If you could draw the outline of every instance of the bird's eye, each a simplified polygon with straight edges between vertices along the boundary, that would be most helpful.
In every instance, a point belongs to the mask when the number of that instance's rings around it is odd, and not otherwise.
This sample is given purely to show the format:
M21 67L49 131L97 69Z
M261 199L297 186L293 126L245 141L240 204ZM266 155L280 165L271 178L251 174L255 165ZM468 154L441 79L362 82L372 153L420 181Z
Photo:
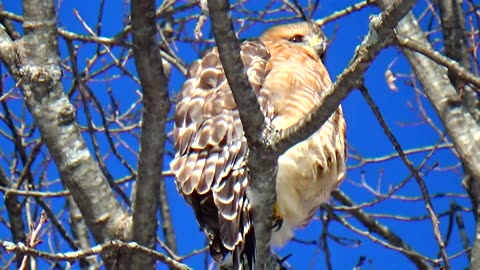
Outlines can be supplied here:
M296 35L290 38L289 39L290 42L298 43L303 41L303 36L301 35Z

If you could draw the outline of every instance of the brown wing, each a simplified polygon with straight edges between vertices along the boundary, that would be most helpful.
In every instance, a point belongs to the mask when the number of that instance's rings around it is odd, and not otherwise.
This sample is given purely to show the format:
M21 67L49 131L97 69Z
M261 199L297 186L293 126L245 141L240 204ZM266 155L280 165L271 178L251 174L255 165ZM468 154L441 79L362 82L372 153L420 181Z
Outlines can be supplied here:
M218 50L214 48L205 54L203 58L193 63L189 70L188 78L179 94L175 113L174 144L176 155L171 164L172 170L175 173L177 188L194 210L198 221L210 240L210 253L220 264L231 252L234 265L241 265L245 255L250 265L254 264L255 248L255 239L252 224L252 216L250 204L246 196L246 188L248 184L246 165L248 150L237 108L219 59ZM265 77L265 67L269 54L261 41L246 41L241 46L241 55L252 87L258 95Z

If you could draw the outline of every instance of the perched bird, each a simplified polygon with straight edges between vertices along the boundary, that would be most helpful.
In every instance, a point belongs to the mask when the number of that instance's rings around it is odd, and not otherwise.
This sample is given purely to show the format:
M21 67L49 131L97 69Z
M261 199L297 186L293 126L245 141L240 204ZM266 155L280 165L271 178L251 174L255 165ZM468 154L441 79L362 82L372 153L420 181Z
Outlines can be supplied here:
M246 261L251 269L255 259L255 239L252 221L252 207L256 198L247 198L248 178L247 162L248 148L238 111L220 61L218 50L214 48L190 66L186 81L178 96L174 119L174 145L176 153L171 165L179 192L192 207L199 223L209 238L211 256L221 264L233 263L233 269L241 269ZM321 60L326 48L326 37L314 22L301 22L272 27L257 39L241 43L241 57L251 84L266 120L279 130L295 125L331 90L332 83L326 69ZM337 187L346 171L346 161L345 123L340 106L323 126L306 140L294 146L279 157L276 184L277 199L274 216L280 227L273 231L272 244L282 247L293 235L293 229L307 224L319 206L329 198L330 192Z

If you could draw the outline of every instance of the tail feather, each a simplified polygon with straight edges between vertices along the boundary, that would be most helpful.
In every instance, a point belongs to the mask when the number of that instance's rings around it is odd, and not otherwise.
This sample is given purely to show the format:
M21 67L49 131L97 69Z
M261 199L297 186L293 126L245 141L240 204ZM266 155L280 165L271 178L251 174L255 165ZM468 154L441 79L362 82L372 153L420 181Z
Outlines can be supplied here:
M241 201L241 210L239 216L233 220L224 219L214 203L212 196L195 194L191 194L194 196L189 197L189 201L195 210L196 217L209 240L209 250L212 257L215 261L221 265L221 269L244 270L253 270L255 263L255 256L256 252L255 243L255 235L252 220L252 211L250 203L246 197ZM226 243L227 238L222 240L221 225L225 223L238 222L232 225L238 228L239 241L232 243Z

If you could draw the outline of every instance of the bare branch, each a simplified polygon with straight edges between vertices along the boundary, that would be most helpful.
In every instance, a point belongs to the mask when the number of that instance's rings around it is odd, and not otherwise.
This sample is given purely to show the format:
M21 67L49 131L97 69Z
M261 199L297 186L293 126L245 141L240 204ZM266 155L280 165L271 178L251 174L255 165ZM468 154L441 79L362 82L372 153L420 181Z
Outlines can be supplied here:
M385 133L399 155L403 162L407 167L412 175L413 175L419 186L423 197L425 202L425 206L428 214L432 223L434 235L436 239L444 262L444 266L446 270L450 269L450 266L448 256L446 252L445 246L439 227L439 221L432 204L431 199L429 194L425 183L420 175L419 171L414 167L408 158L405 154L401 146L395 137L386 123L378 108L369 94L367 89L365 86L361 86L360 89L362 94L366 100L372 111L376 117Z
M373 4L373 0L364 0L357 3L355 3L347 7L328 16L321 19L316 20L316 23L320 25L324 25L328 23L332 22L338 19L354 12L359 11L366 7Z
M258 144L262 139L261 132L265 127L264 118L254 92L251 88L240 56L240 44L235 34L231 18L229 1L225 0L208 0L209 13L211 18L212 28L215 37L215 41L220 54L220 59L237 105L242 122L245 135L250 146Z
M399 46L404 47L409 49L420 53L434 61L438 64L444 66L448 68L449 72L453 73L456 77L474 85L480 89L480 78L471 72L467 69L463 67L456 61L448 58L442 55L437 51L434 50L430 47L426 47L418 41L404 36L397 35L396 40ZM476 102L476 97L472 100Z
M467 46L467 34L464 14L462 8L462 3L456 1L440 0L438 3L440 14L444 43L444 51L447 56L457 61L467 70L471 69L469 54ZM474 88L469 84L470 80L466 83L461 80L464 73L452 72L449 66L449 76L450 80L462 99L464 105L478 123L480 116L480 111L478 107L479 101L478 94L479 84ZM480 197L480 179L475 177L470 171L467 165L462 163L465 176L463 180L464 185L470 196L473 208L473 213L477 222L477 227L476 236L480 231L480 227L478 226ZM472 251L468 253L472 269L480 268L480 239L475 237ZM467 238L462 238L462 244L470 246Z
M350 213L367 228L371 232L375 233L379 235L383 238L391 245L397 248L413 262L417 267L419 269L429 270L433 268L424 261L423 256L411 248L407 243L403 241L401 237L371 217L361 209L351 209L346 211ZM336 200L340 202L346 206L351 206L355 205L353 201L347 196L340 191L335 191L331 194Z
M163 254L139 245L137 243L133 242L128 243L117 240L104 243L105 244L98 245L86 250L82 250L74 252L60 253L50 253L41 251L28 247L23 244L16 245L10 242L0 240L0 247L4 248L8 252L12 252L37 257L41 257L49 260L58 261L65 261L72 262L93 255L101 254L105 252L112 251L114 252L119 249L126 249L131 250L145 254L155 260L158 260L164 263L173 269L178 270L192 270L187 266L178 262Z
M92 246L89 235L88 231L88 227L87 227L84 219L78 207L75 203L71 196L67 196L67 205L69 212L69 216L72 233L77 243L80 250L86 250ZM88 256L80 259L80 266L84 269L91 267L98 266L97 260L95 256Z
M22 213L19 201L17 195L13 194L9 194L4 196L5 203L5 207L6 207L10 223L10 232L11 230L13 240L15 243L26 242L25 227L22 217ZM0 167L0 187L8 188L11 186L11 182L10 182L2 169ZM21 256L17 256L17 267L19 267L22 260Z
M462 3L458 1L444 0L440 0L438 3L439 8L443 34L445 55L450 58L460 63L466 70L470 70L470 61L467 46L467 33L465 23L465 19L462 8ZM480 117L480 111L478 108L478 93L469 85L458 79L466 79L461 77L462 74L453 74L449 66L449 77L453 85L461 97L468 111L474 116L477 121ZM480 89L480 85L476 84L476 89Z
M167 189L165 181L165 177L162 178L159 184L158 197L159 197L158 201L159 205L161 220L163 234L165 239L165 243L168 248L171 252L176 253L177 251L176 237L171 215L170 206L168 202Z
M143 93L143 112L142 117L140 147L137 186L133 211L133 239L141 245L154 249L156 244L156 236L157 224L156 220L158 201L159 182L163 180L162 172L164 151L166 136L165 127L170 106L167 89L168 79L165 75L156 35L155 0L146 1L134 0L131 4L131 8L133 43L133 50L136 66L141 82ZM132 253L131 264L132 269L150 269L154 267L156 261L142 253Z
M20 41L12 42L3 36L4 31L0 30L0 57L5 64L24 92L26 103L35 120L43 139L51 154L55 163L59 169L62 181L72 194L97 242L103 242L117 234L118 222L124 223L127 218L110 189L96 162L93 160L75 123L75 110L64 94L61 82L62 73L60 67L57 40L56 18L54 1L44 0L27 0L23 2L24 12L24 29L25 35ZM44 7L39 10L38 6Z
M404 48L403 51L410 63L414 71L421 83L427 96L435 108L454 143L455 147L467 169L471 172L474 179L480 179L480 144L478 140L480 137L480 129L474 117L462 102L461 97L457 94L455 89L447 78L447 74L446 70L428 58L416 52ZM396 30L399 36L407 36L418 41L423 47L432 48L419 26L413 14L408 14L399 24ZM392 1L378 1L383 9Z
M248 161L250 189L258 202L253 209L256 243L256 269L274 269L277 264L276 260L271 256L270 247L273 207L275 200L275 181L277 170L277 155L273 155L262 143L262 132L265 127L264 117L256 98L255 94L252 90L247 78L240 55L240 49L239 42L235 35L231 18L228 0L208 0L208 6L212 24L212 28L220 55L220 59L238 108L243 128L250 150Z
M423 55L408 49L402 49L424 89L425 93L434 107L437 113L440 117L461 159L471 172L475 179L480 179L480 128L473 117L462 102L462 100L448 79L447 73L446 69ZM427 48L431 47L414 16L410 13L400 22L396 29L399 36L408 37L415 40ZM382 0L377 2L384 8L393 1L387 0Z
M232 21L238 36L255 37L264 26L307 19L323 13L328 17L313 19L326 26L325 32L338 34L328 51L327 66L340 75L329 99L321 101L324 115L320 117L313 111L295 128L278 132L259 118L255 129L249 121L244 125L253 131L249 143L249 194L254 196L254 222L258 248L256 269L273 268L281 260L284 269L323 267L327 269L345 266L356 269L409 263L416 269L441 268L444 264L441 252L447 251L452 268L479 268L480 238L471 233L474 221L479 232L480 183L462 160L468 160L449 133L453 127L468 154L476 155L479 135L471 128L474 120L478 125L480 82L475 74L480 74L479 45L480 12L475 1L438 0L416 1L413 11L424 32L402 33L394 20L386 22L398 9L376 16L378 1L359 0L327 6L322 1L272 0L230 1L229 9L220 10L223 33L233 44L234 54L226 53L230 65L238 65L232 76L239 77L244 70L240 60L231 57L237 53L239 43L233 31ZM160 255L148 255L156 249L169 259L198 268L210 269L217 267L209 254L208 239L193 237L187 244L178 242L185 239L185 232L199 234L196 222L178 223L184 214L190 216L183 205L170 206L180 198L170 195L172 171L162 167L157 157L161 155L165 164L172 157L171 120L155 109L147 111L157 103L171 102L187 72L187 63L200 56L207 47L215 46L207 0L185 2L172 0L141 2L143 18L132 16L131 0L112 6L104 0L93 1L88 8L79 3L70 10L52 0L22 0L5 3L0 2L0 57L2 61L0 75L0 190L5 205L0 211L0 224L10 241L21 249L0 254L2 266L16 268L60 267L109 268L131 269L131 254L141 259L146 269L155 267L179 269L164 262ZM270 247L271 214L274 201L276 160L283 151L321 125L320 121L346 95L363 84L364 76L366 81L378 81L369 94L379 95L377 106L386 108L384 129L393 132L402 145L394 141L400 150L391 152L378 130L375 117L365 115L369 110L358 93L349 96L344 108L350 133L348 175L341 187L357 199L349 204L326 205L312 219L311 224L277 255ZM433 108L420 82L427 74L433 74L431 80L444 107L437 107L445 116L449 110L457 110L449 121L456 117L474 119L445 128ZM392 50L398 49L427 56L437 69L415 63L415 69L405 66L405 58ZM416 226L428 227L432 233L421 239L431 252L419 249L419 243L407 241ZM85 257L64 261L21 252L22 243L33 252L41 250L52 256L73 254ZM230 85L240 96L240 103L249 99L250 85ZM338 73L346 51L356 51L344 73ZM156 233L142 232L139 221L158 224ZM195 26L199 17L204 20L202 40L196 39ZM159 147L160 126L166 123L165 149ZM405 12L415 1L392 1ZM431 47L412 37L410 33L421 35L431 40ZM170 77L165 60L173 66L170 87L160 76ZM38 222L42 208L50 220L41 227ZM147 197L143 199L139 177L147 181ZM338 261L336 252L348 253L348 262ZM247 108L248 121L262 114ZM24 1L27 9L40 6L48 9L19 11ZM396 261L379 260L387 254L396 254ZM419 177L429 189L415 188ZM87 257L81 252L105 246ZM426 198L436 209L424 210ZM374 245L385 251L364 249L365 245ZM72 15L76 16L74 28L68 20ZM383 88L383 79L395 87ZM124 239L110 248L111 240ZM151 171L156 166L164 178ZM362 251L361 255L350 254L353 249ZM131 237L134 228L138 233L134 241ZM380 73L386 62L390 63L384 73ZM137 215L134 227L130 213ZM151 183L154 178L158 183L158 189ZM246 105L257 106L256 99ZM141 214L143 210L149 211L152 216ZM355 40L366 37L360 45ZM399 97L394 101L382 97ZM135 244L146 250L132 248ZM155 213L153 202L160 211ZM220 48L226 41L218 41Z

